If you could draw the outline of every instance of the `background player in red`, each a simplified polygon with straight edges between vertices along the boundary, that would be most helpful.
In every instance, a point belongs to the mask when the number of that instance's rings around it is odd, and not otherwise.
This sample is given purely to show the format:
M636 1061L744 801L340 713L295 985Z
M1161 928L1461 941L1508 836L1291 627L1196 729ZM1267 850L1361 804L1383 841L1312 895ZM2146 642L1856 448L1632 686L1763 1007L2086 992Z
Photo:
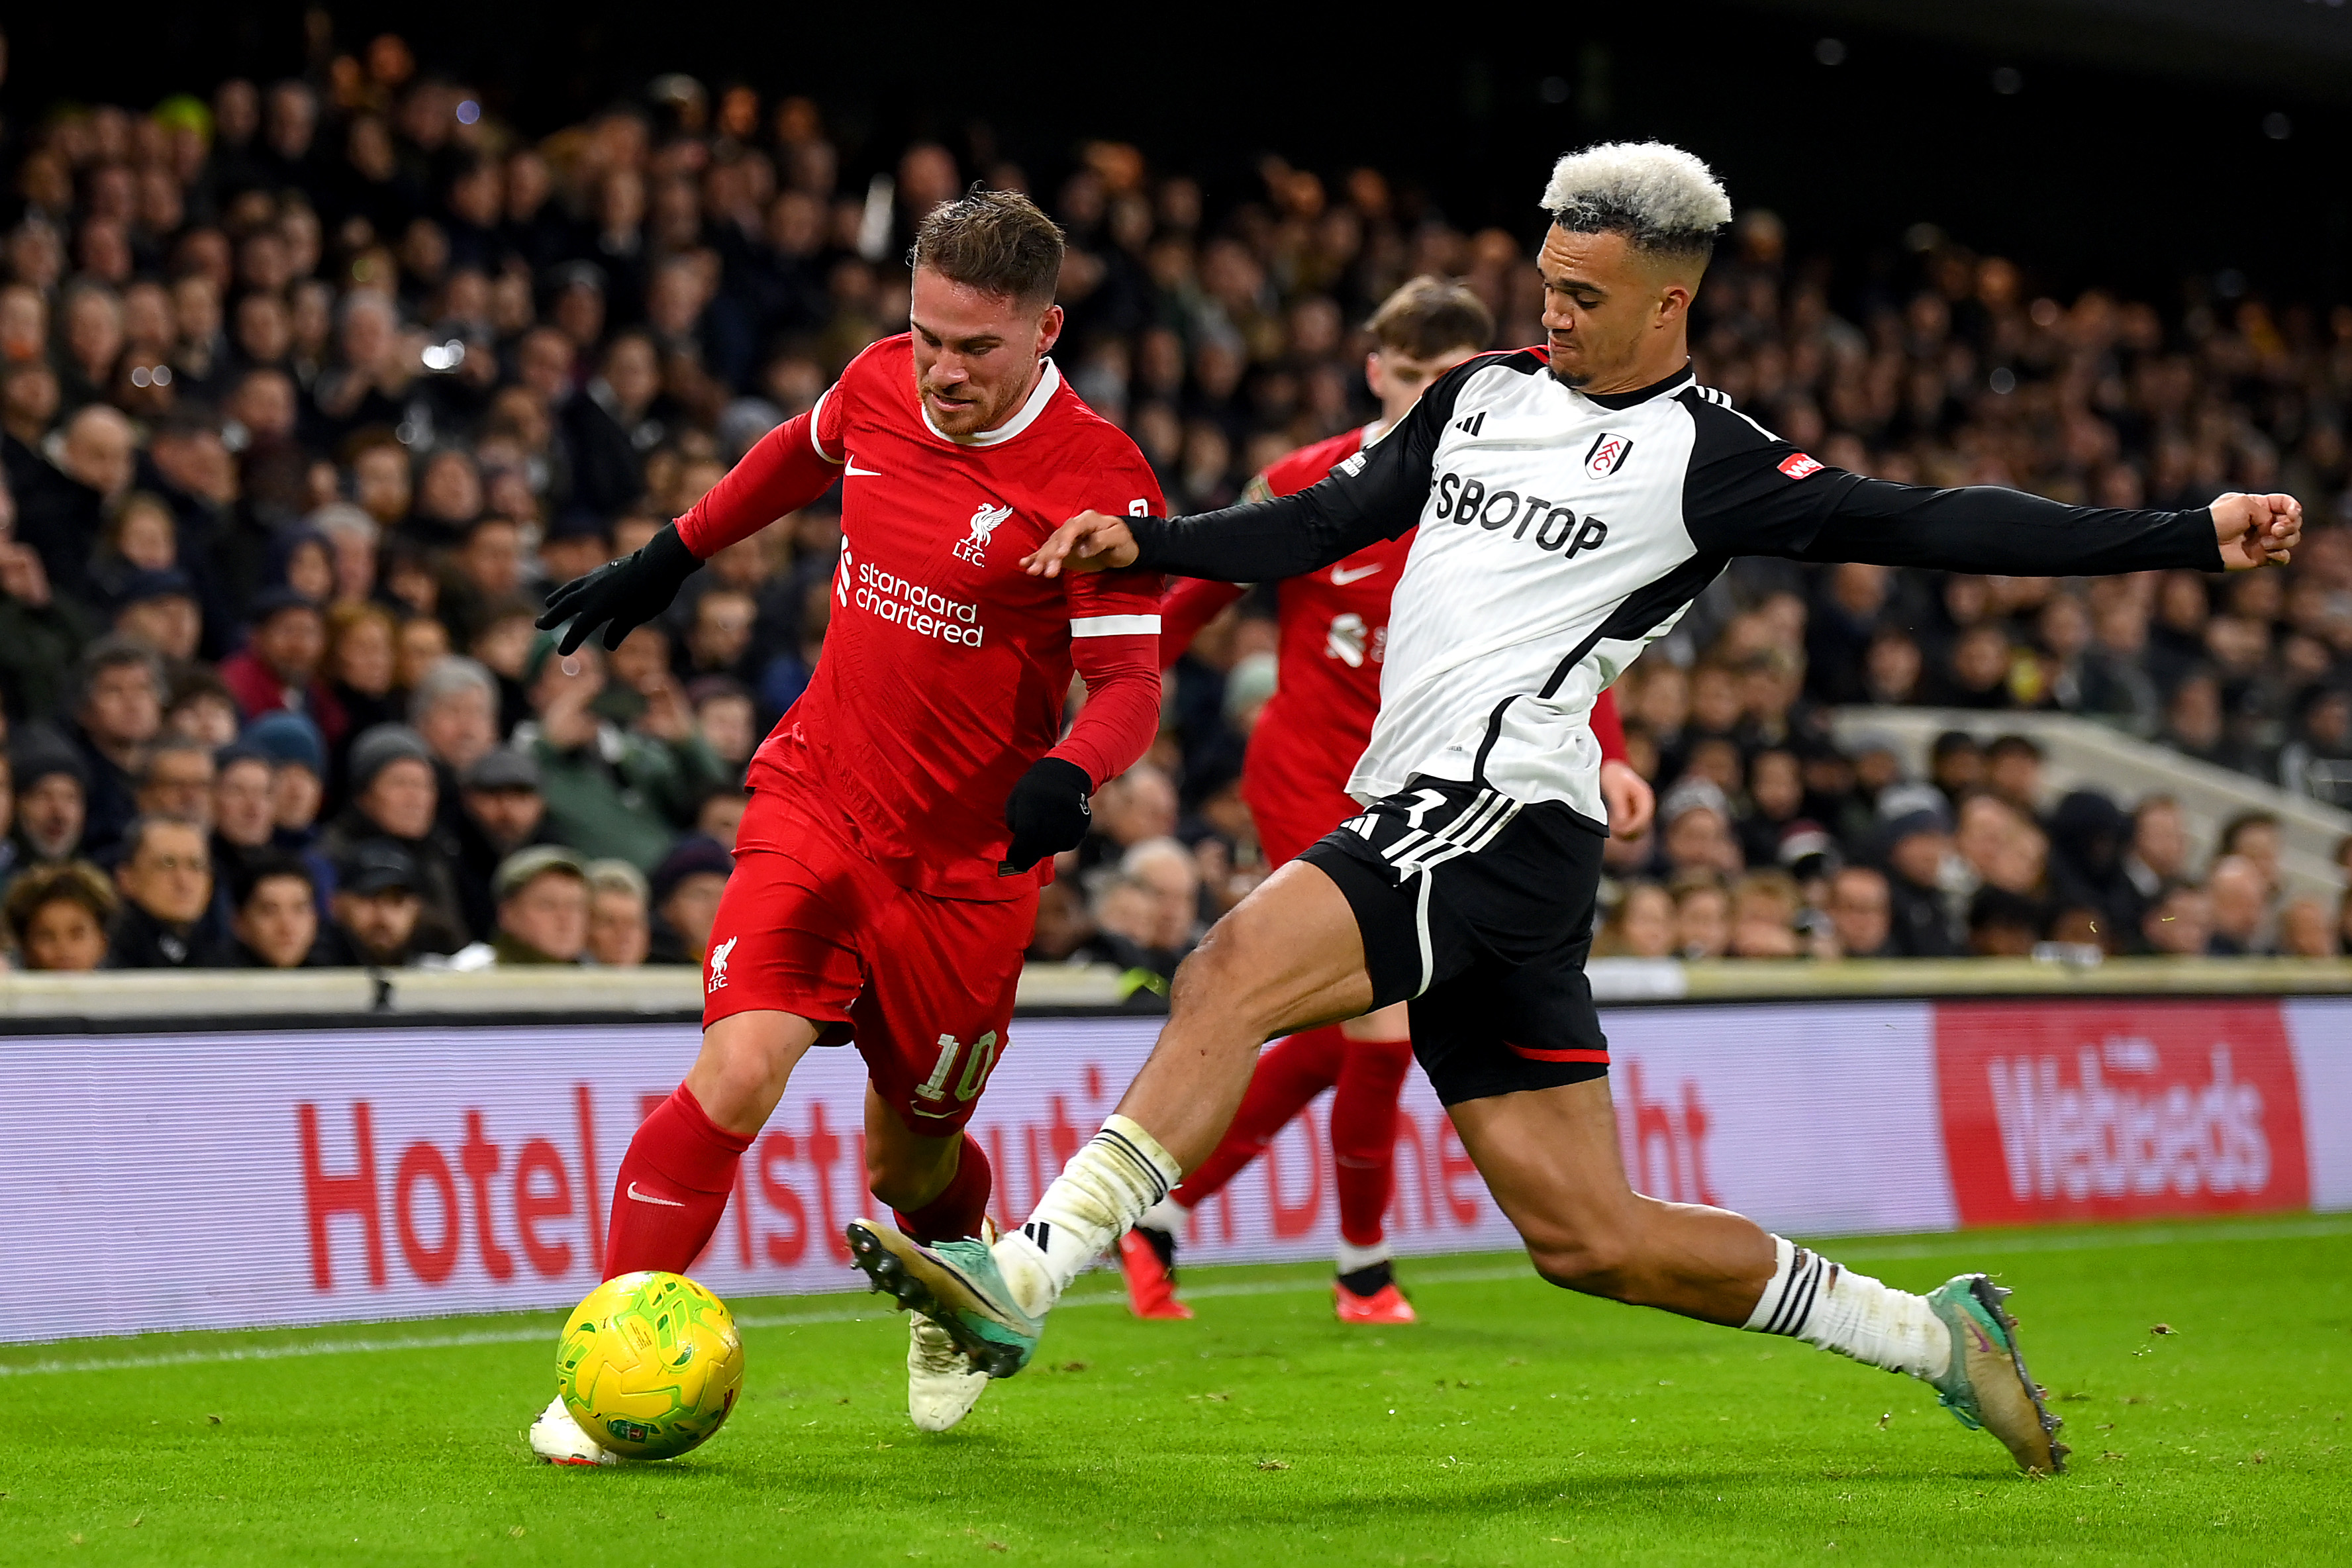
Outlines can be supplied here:
M1076 510L1149 513L1161 504L1151 469L1129 439L1086 406L1045 356L1058 334L1062 233L1022 195L976 191L924 219L914 249L910 332L876 343L850 364L813 411L772 431L713 490L640 552L560 589L540 624L562 626L565 656L599 629L608 648L667 605L700 560L843 484L843 541L825 646L810 687L753 757L734 868L710 934L702 1050L683 1082L637 1131L616 1177L604 1271L686 1270L709 1240L736 1183L739 1159L779 1102L793 1068L811 1047L855 1042L869 1068L864 1147L869 1186L910 1236L943 1242L981 1234L992 1185L988 1159L962 1130L1006 1041L1018 976L1051 856L1083 838L1092 791L1135 762L1158 731L1158 576L1129 573L1093 589L1043 583L1021 571L1020 559ZM909 1415L938 1431L961 1420L985 1383L933 1323L917 1317L909 1355ZM556 1401L531 1428L534 1452L562 1463L612 1462ZM1055 744L1074 668L1089 698L1067 737Z
M1132 1309L1139 1318L1191 1318L1172 1282L1177 1234L1193 1209L1223 1188L1324 1089L1334 1089L1329 1125L1341 1234L1334 1289L1336 1313L1342 1322L1411 1323L1415 1310L1395 1284L1383 1219L1391 1194L1398 1099L1413 1058L1404 1005L1398 1005L1360 1018L1286 1037L1260 1057L1243 1104L1215 1151L1118 1244ZM1242 786L1270 868L1281 866L1360 809L1344 788L1376 717L1391 593L1412 543L1411 532L1368 547L1319 572L1278 584L1278 686L1249 737ZM1373 313L1365 376L1383 408L1379 421L1287 454L1251 482L1249 500L1303 490L1395 426L1436 377L1486 348L1493 336L1493 319L1476 295L1460 283L1423 275L1403 285ZM1605 759L1601 781L1614 831L1632 837L1645 830L1654 805L1648 784L1624 762L1623 735L1612 698L1604 690L1591 717ZM1245 592L1234 584L1186 578L1162 597L1161 660L1173 664L1202 627Z

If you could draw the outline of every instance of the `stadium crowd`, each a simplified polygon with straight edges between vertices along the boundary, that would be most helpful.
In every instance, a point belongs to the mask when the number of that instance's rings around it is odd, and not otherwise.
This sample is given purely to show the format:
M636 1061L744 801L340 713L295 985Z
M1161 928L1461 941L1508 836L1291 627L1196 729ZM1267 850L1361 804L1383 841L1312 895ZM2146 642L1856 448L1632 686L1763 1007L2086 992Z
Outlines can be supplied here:
M662 622L566 660L531 626L547 589L644 542L775 423L807 409L851 356L906 321L910 225L971 180L1029 188L1028 174L981 149L917 143L871 183L851 184L814 105L663 77L647 97L532 142L385 37L306 80L228 82L152 108L70 107L11 134L0 253L0 700L7 727L4 921L13 961L39 969L352 963L698 963L726 875L750 752L805 686L826 634L838 521L814 508L716 556ZM2025 953L2048 942L2119 952L2336 953L2347 911L2284 896L2276 822L2257 814L2196 845L2168 799L2046 795L2031 740L1947 735L1917 779L1887 743L1832 740L1830 707L1916 704L2077 713L2319 798L2352 805L2352 524L2345 511L2352 310L2272 309L2229 278L2174 311L2092 289L2068 302L2032 295L2017 265L1916 232L1907 268L1833 300L1829 268L1794 259L1772 215L1749 211L1722 248L1697 304L1700 377L1831 465L1907 481L2011 484L2076 502L2194 506L2228 488L2294 491L2318 523L2291 572L2053 582L1739 562L1618 688L1633 761L1659 789L1658 827L1610 847L1613 902L1596 951L1653 957ZM1135 437L1180 512L1223 505L1281 452L1370 420L1360 322L1392 288L1421 272L1465 278L1514 345L1541 339L1529 233L1465 232L1372 169L1329 180L1269 159L1260 190L1224 211L1127 145L1095 143L1042 199L1069 231L1059 362L1086 399ZM1271 690L1273 626L1261 594L1220 618L1172 670L1160 744L1097 798L1095 832L1044 900L1033 958L1110 963L1155 984L1263 870L1236 780L1248 730Z

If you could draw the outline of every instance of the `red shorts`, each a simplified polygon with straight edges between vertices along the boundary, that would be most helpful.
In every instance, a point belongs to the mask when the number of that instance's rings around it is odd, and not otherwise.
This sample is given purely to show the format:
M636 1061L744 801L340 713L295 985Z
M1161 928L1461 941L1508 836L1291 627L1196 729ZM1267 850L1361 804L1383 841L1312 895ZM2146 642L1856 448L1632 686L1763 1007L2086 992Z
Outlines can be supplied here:
M771 792L753 795L745 838L791 848L741 847L714 921L705 975L705 1026L736 1013L771 1009L793 1014L820 1025L820 1045L856 1043L878 1096L919 1136L945 1136L966 1123L1006 1042L1020 973L1036 915L1037 891L1002 902L945 899L901 888L812 815Z
M1269 868L1276 868L1299 856L1306 848L1364 809L1343 793L1318 787L1310 790L1290 790L1270 799L1271 791L1244 795Z

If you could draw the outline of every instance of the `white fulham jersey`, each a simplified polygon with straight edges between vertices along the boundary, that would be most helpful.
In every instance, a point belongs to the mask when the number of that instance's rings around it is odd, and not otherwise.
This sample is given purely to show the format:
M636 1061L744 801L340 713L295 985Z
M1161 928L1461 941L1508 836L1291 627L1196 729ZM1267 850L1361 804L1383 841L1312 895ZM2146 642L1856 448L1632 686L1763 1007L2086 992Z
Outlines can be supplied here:
M1419 526L1392 601L1380 714L1348 789L1363 802L1402 791L1414 776L1476 783L1518 802L1563 801L1598 827L1604 820L1591 703L1738 553L2044 574L2221 565L2210 513L2078 509L1991 487L1948 490L1895 485L1828 468L1733 409L1723 394L1696 385L1688 368L1650 387L1620 395L1585 395L1554 378L1542 348L1477 357L1438 380L1387 439L1337 466L1330 478L1292 496L1174 521L1136 520L1140 565L1231 581L1265 581L1318 569L1373 541Z

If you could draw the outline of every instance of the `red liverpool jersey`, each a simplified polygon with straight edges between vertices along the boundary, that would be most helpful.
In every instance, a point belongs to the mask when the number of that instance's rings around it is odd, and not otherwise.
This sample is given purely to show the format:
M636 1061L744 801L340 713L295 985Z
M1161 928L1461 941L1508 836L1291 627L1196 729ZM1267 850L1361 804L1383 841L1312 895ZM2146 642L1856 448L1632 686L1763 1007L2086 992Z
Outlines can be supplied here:
M855 361L813 412L772 434L771 468L808 468L808 446L843 481L842 543L823 653L808 689L755 754L748 777L754 790L789 790L828 801L856 843L900 885L945 897L992 900L1022 896L1051 876L1050 859L1030 876L996 875L1010 836L1002 814L1013 784L1049 748L1086 768L1097 785L1149 745L1158 716L1159 574L1136 571L1033 578L1018 563L1063 521L1084 509L1133 516L1160 511L1160 489L1134 443L1082 403L1048 360L1035 392L1004 426L959 443L935 430L919 401L908 336L877 342ZM679 522L681 536L701 555L813 497L775 489L728 501L725 483ZM1089 706L1069 740L1055 746L1075 667L1088 676ZM1123 676L1116 703L1100 678ZM1105 733L1114 706L1123 710L1114 735Z
M1334 826L1354 809L1345 786L1377 718L1391 595L1415 537L1412 531L1395 540L1376 542L1326 568L1277 584L1278 651L1277 689L1252 731L1244 765L1243 796L1257 815L1291 818L1323 806ZM1183 579L1162 596L1162 665L1173 663L1202 627L1244 591L1229 584ZM1364 447L1368 426L1297 449L1271 464L1252 486L1253 494L1289 495L1314 484ZM1622 734L1606 691L1596 705L1592 723L1606 757L1623 757Z

